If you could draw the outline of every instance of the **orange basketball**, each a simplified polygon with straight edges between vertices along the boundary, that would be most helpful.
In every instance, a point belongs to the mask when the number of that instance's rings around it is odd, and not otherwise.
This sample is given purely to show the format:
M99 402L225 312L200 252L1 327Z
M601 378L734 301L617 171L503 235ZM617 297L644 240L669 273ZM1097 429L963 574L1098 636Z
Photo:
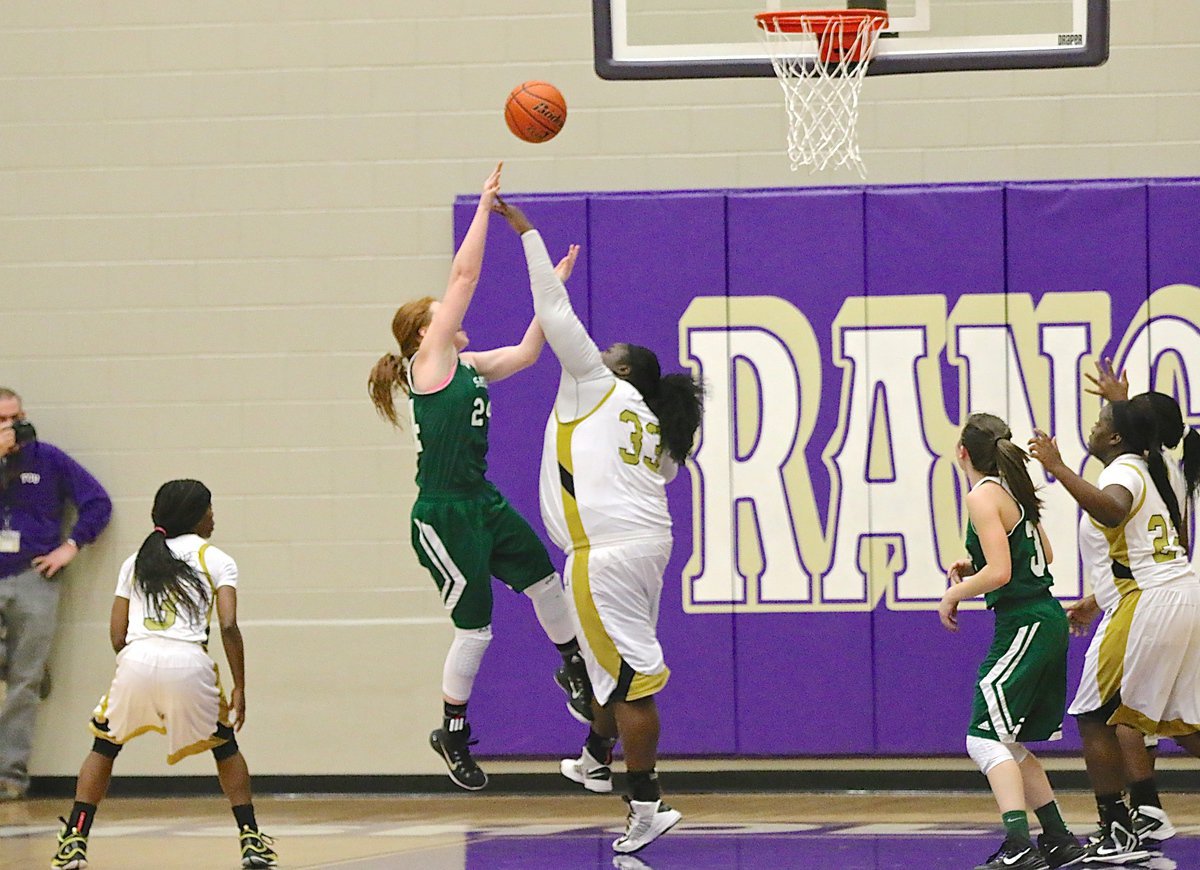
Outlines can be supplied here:
M548 141L561 130L566 120L567 110L565 101L560 91L553 85L543 81L526 81L512 90L505 104L505 120L511 132L522 140L533 143Z

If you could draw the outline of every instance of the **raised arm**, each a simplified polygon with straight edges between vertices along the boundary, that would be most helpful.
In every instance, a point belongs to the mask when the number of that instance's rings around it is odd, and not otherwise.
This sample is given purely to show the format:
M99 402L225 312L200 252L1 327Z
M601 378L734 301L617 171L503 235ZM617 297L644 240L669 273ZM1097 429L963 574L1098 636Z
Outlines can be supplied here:
M462 358L470 362L479 374L493 384L532 365L538 360L545 343L545 336L536 316L530 323L520 344L490 350L461 354ZM554 270L560 281L565 282L571 274L579 251L579 245L571 245L566 256L558 263Z
M1046 471L1062 483L1081 508L1099 523L1108 528L1114 528L1120 525L1128 515L1133 505L1133 495L1124 487L1114 484L1108 485L1102 490L1090 483L1068 467L1062 459L1055 440L1039 429L1034 429L1034 436L1028 441L1030 454L1042 464Z
M413 364L412 374L414 385L418 391L435 390L452 372L457 361L456 334L462 327L462 323L480 278L489 217L499 191L502 164L498 164L485 183L476 212L452 263L447 289L439 304L435 308Z

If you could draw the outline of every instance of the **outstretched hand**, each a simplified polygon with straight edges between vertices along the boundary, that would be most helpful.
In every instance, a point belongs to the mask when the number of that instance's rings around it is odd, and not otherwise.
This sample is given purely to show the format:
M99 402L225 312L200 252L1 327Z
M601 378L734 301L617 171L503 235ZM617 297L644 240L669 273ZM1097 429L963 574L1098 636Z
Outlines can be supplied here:
M1091 394L1100 396L1105 400L1110 402L1127 400L1129 390L1128 375L1123 369L1118 377L1114 370L1112 358L1105 357L1095 362L1097 377L1084 372L1084 377L1094 385L1095 389L1085 387L1085 391Z
M1039 461L1048 472L1058 478L1056 471L1065 467L1056 441L1040 429L1035 428L1033 436L1028 443L1030 455Z
M562 283L565 283L572 273L577 258L581 247L577 244L571 244L569 248L567 255L563 257L555 267L554 271L556 275Z
M520 208L514 205L509 204L497 196L491 210L502 215L512 228L520 235L535 228Z
M479 205L480 209L495 210L495 204L499 199L501 172L504 163L500 162L485 181Z

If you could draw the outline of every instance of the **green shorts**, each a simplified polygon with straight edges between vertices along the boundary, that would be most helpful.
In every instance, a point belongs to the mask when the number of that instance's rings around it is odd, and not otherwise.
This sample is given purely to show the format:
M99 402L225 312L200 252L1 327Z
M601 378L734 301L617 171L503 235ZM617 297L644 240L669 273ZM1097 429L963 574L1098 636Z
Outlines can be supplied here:
M412 511L412 543L420 562L431 573L455 626L465 629L483 628L491 623L493 602L491 578L496 577L518 593L555 572L545 547L526 521L497 490L491 489L477 495L449 497L419 495Z
M1044 597L1010 603L996 611L995 638L979 669L968 735L1005 742L1042 741L1060 739L1066 702L1067 674L1068 621L1060 603L1048 594Z

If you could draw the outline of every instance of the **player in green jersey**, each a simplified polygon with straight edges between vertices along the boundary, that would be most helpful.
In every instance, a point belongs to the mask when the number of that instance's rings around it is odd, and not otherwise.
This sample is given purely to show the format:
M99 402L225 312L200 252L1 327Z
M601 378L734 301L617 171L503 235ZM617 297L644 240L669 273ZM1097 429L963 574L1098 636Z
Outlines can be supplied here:
M447 289L440 301L425 297L402 305L393 317L392 330L401 352L382 356L370 374L369 393L381 416L399 426L395 402L397 388L407 395L416 447L418 496L412 510L412 542L420 563L431 573L456 630L443 670L443 725L429 736L432 748L444 759L454 783L469 790L483 789L488 779L469 752L471 730L465 711L483 655L492 638L492 575L531 599L541 625L562 654L563 664L554 677L568 695L568 710L586 722L591 715L591 692L562 585L543 544L528 524L486 477L490 403L488 385L525 369L537 360L546 339L534 318L519 345L466 353L468 338L461 326L480 276L489 217L500 189L500 165L489 175L473 219L453 261ZM573 246L556 268L564 281L573 269L579 246Z
M1039 521L1040 503L1026 468L1027 454L1014 442L1006 422L988 413L969 416L957 448L957 459L971 487L965 499L968 515L966 546L970 558L957 561L948 569L949 586L938 608L941 621L948 630L958 631L957 612L959 602L982 594L996 618L995 638L979 670L966 749L990 782L1007 833L1002 847L975 870L1041 870L1076 863L1085 851L1062 821L1051 785L1040 763L1021 742L1060 739L1065 705L1068 623L1062 607L1050 593L1052 552ZM1043 830L1036 847L1030 839L1027 807L1033 807Z

